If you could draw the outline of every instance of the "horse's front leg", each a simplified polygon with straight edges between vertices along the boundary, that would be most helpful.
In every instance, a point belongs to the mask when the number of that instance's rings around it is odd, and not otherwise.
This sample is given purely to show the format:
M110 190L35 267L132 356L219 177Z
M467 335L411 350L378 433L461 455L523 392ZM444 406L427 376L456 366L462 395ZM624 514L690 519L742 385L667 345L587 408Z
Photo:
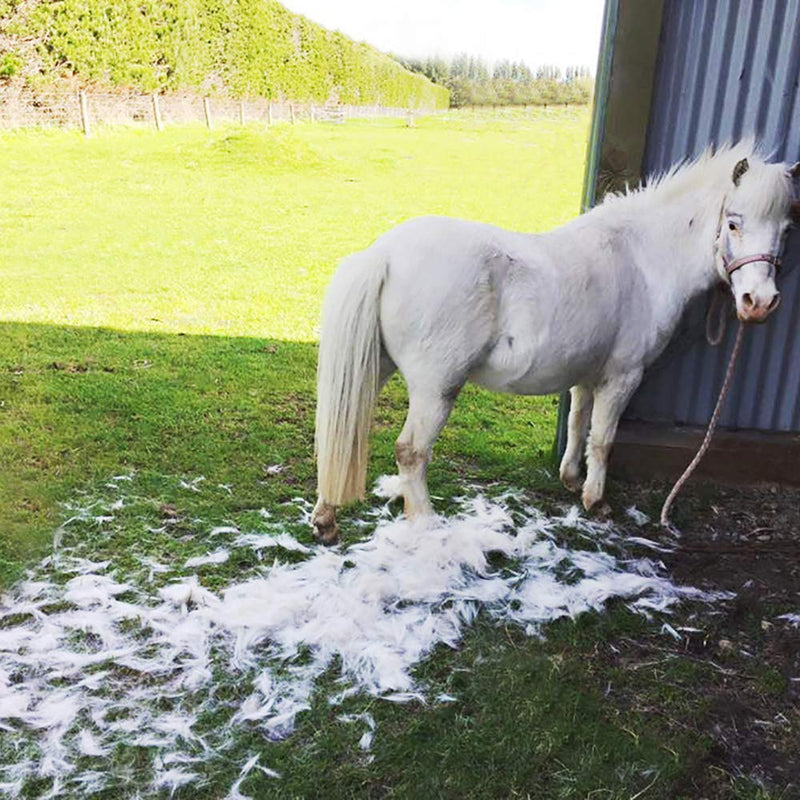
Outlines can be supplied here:
M584 508L588 511L599 506L603 499L608 460L620 417L632 394L641 381L641 369L604 382L595 389L591 417L591 427L588 439L587 454L587 476L583 486L582 499Z
M580 473L580 463L592 412L593 399L591 389L584 386L576 385L570 389L570 409L568 419L568 432L566 448L560 466L560 480L567 489L577 492L581 490Z

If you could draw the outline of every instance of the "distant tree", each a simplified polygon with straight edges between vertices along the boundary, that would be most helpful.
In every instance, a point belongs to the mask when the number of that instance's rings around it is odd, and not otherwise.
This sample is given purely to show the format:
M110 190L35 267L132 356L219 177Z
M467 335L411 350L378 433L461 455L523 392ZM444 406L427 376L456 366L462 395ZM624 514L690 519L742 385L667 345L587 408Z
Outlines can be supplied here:
M588 67L571 65L562 73L561 69L553 65L540 65L534 70L521 60L501 59L490 67L483 58L465 53L460 53L448 60L437 57L422 59L397 58L406 68L422 73L432 81L449 89L451 106L458 107L473 105L529 105L553 103L567 103L584 104L590 101L592 89L592 82Z
M426 68L425 73L429 79L435 83L445 86L450 76L450 69L448 63L441 57L428 58L425 64Z
M495 80L503 80L511 78L511 66L510 61L504 60L502 61L498 61L495 65L492 74L492 78Z

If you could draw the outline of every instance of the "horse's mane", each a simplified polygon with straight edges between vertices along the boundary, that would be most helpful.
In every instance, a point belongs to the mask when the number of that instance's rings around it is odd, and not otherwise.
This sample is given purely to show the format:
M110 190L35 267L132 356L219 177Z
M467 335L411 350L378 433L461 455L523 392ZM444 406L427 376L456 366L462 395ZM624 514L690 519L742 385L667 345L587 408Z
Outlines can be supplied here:
M710 214L718 215L721 199L731 187L734 165L745 157L748 161L750 173L759 180L748 180L743 185L747 187L746 201L749 212L761 215L772 215L787 209L792 197L792 182L786 170L775 169L775 164L768 162L768 155L750 138L734 144L725 144L715 149L710 147L694 159L683 161L663 172L652 176L640 186L620 193L613 193L606 196L600 206L615 209L624 214L622 205L630 212L656 208L664 204L675 202L688 195L707 194L707 202L701 202L699 206Z

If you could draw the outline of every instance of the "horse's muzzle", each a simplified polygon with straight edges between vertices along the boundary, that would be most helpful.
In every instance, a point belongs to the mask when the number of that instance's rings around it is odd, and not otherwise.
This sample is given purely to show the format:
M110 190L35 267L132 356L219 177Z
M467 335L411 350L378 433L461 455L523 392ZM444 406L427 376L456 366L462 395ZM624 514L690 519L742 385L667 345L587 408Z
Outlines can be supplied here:
M776 309L780 303L780 293L776 292L771 298L763 299L758 297L754 297L749 293L744 293L737 304L737 314L740 321L747 323L763 323Z

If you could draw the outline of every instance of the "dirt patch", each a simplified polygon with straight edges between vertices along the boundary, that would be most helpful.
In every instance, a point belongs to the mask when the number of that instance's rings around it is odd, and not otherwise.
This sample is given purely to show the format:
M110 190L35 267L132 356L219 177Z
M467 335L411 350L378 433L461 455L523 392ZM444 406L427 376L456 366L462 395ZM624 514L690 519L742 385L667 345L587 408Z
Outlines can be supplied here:
M674 722L676 729L689 727L694 734L710 737L712 743L681 791L686 797L732 797L736 778L745 777L762 785L771 797L800 798L800 622L779 618L786 614L800 614L800 490L773 486L740 488L700 485L687 488L677 499L673 519L682 535L675 540L657 525L649 524L640 529L640 535L675 547L662 558L677 582L734 593L734 598L675 625L680 638L665 646L664 636L651 642L628 643L617 657L629 670L652 661L679 660L694 667L675 679L676 689L694 696L688 715ZM616 508L633 503L656 519L669 486L617 484L614 493L617 497Z

